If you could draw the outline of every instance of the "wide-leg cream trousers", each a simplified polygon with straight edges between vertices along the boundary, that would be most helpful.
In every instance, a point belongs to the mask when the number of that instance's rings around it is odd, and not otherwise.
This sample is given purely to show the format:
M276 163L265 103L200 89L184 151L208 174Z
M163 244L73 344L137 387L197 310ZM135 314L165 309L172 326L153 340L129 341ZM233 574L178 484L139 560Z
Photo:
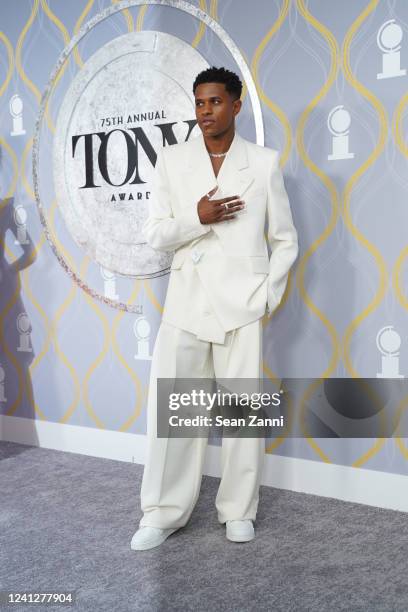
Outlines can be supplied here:
M227 333L224 344L200 340L193 334L164 322L160 326L153 353L149 387L147 423L147 455L141 490L141 508L144 513L139 525L162 528L183 527L188 521L199 496L203 465L208 438L157 438L157 378L262 378L262 322L258 320ZM221 479L215 502L219 523L229 520L255 519L259 500L259 489L265 452L265 438L224 437L222 441L221 458Z

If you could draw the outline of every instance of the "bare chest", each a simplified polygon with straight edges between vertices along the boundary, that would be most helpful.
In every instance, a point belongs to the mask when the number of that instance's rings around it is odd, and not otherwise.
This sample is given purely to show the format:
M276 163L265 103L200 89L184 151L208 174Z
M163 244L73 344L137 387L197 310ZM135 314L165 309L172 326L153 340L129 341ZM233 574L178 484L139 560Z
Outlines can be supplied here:
M217 177L223 163L224 159L222 156L222 158L218 158L210 157L215 177Z

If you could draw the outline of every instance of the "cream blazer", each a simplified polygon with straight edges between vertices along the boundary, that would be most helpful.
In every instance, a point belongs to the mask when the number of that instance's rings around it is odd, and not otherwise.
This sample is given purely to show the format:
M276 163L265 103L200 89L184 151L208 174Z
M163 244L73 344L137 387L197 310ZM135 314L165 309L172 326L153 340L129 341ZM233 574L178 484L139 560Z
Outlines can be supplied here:
M149 213L142 230L148 244L155 250L174 252L163 315L163 319L182 328L186 312L194 304L195 296L189 291L191 276L198 274L217 319L226 332L251 322L263 316L267 310L271 314L279 304L285 289L289 271L298 254L297 232L294 226L289 202L280 168L278 151L251 143L236 134L216 178L202 135L183 143L163 148L158 153L153 182ZM212 197L216 199L237 194L245 201L245 208L236 214L236 218L208 225L201 224L197 210L198 200L218 184L218 190ZM206 240L199 240L212 231L219 240L219 252L206 252ZM271 254L269 259L267 241L269 242Z

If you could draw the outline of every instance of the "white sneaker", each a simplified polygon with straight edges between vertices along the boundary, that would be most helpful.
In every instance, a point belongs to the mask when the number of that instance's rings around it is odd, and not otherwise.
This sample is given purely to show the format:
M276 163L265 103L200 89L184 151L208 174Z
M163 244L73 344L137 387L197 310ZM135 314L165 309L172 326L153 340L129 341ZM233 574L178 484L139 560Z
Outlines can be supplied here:
M137 532L133 536L131 542L131 550L147 550L158 546L164 542L168 536L178 530L178 528L174 528L164 529L146 526L144 526L139 528Z
M251 519L246 519L244 520L234 520L226 521L226 536L230 541L237 542L247 542L255 538L255 534L253 524Z

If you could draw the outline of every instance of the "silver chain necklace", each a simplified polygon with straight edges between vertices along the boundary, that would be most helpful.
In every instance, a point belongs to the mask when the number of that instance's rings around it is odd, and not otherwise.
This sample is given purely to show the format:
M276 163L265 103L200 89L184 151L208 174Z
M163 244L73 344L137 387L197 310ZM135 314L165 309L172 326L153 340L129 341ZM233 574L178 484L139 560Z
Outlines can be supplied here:
M217 153L209 153L210 156L213 157L217 158L224 157L227 155L228 151L224 153L215 154Z

